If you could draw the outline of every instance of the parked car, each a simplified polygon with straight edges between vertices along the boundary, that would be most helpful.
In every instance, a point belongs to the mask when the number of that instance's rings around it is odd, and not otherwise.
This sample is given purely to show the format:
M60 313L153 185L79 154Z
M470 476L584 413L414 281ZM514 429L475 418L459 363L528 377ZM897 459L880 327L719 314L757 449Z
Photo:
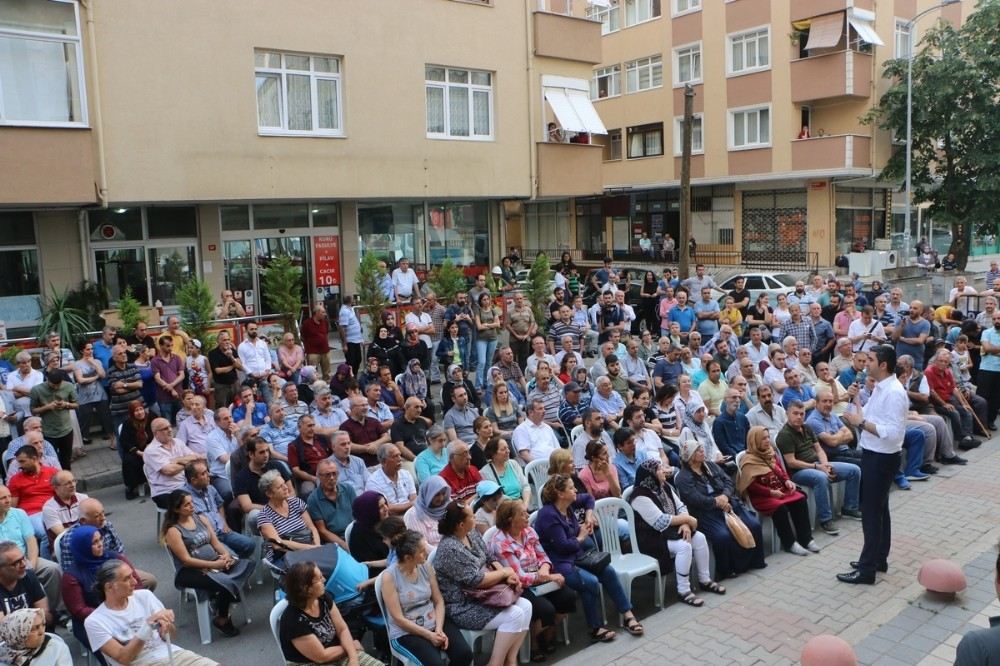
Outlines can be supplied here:
M751 294L751 304L762 293L767 293L773 304L776 296L781 293L789 294L795 291L796 278L786 273L762 272L746 272L731 277L721 283L718 290L722 292L719 298L720 306L724 301L725 295L736 288L735 284L738 277L743 277L746 281L744 286Z

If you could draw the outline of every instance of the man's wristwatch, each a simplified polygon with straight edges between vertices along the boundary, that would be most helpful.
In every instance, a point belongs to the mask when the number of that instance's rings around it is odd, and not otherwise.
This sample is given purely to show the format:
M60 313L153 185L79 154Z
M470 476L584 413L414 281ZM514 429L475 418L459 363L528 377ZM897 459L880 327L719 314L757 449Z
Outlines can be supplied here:
M866 430L866 424L867 422L864 418L859 425L860 429L862 430Z

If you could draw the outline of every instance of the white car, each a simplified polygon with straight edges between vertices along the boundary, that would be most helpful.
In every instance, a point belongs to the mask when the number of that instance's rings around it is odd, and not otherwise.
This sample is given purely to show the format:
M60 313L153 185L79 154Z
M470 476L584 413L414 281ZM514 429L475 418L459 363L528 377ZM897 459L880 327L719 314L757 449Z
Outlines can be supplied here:
M724 300L724 296L736 288L736 280L740 277L746 278L744 287L751 293L751 306L761 293L766 293L770 298L773 307L777 294L782 293L788 294L795 292L796 278L786 273L760 272L746 272L741 274L730 277L719 285L719 290L725 293L720 298L720 303Z

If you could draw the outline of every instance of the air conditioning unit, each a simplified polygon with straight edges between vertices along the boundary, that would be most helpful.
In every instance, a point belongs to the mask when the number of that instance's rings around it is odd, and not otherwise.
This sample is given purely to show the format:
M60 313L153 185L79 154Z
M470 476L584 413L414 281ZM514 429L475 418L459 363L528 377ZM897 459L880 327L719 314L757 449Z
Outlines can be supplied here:
M869 252L871 259L871 275L880 277L883 270L888 269L895 269L898 265L898 252L895 250L877 251Z
M866 276L871 274L871 255L874 253L866 252L851 252L849 255L849 271L858 273L858 275Z
M892 243L891 239L884 238L880 238L873 241L873 249L877 251L887 251L892 249Z

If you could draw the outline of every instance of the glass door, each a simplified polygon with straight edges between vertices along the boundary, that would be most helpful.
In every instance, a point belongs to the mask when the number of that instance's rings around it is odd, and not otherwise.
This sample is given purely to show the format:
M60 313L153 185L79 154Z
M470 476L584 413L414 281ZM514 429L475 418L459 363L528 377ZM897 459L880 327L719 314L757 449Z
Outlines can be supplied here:
M134 297L141 302L146 302L148 295L146 272L145 254L142 248L103 248L94 252L96 267L97 282L107 289L110 305L115 306L120 299L126 287L130 287Z
M264 274L273 259L281 255L288 255L292 260L292 264L300 270L299 283L301 296L300 301L308 306L311 302L309 285L311 267L310 258L310 240L309 236L299 237L280 237L259 238L255 239L255 263L257 274L260 314L275 314L275 309L268 303L263 287Z

